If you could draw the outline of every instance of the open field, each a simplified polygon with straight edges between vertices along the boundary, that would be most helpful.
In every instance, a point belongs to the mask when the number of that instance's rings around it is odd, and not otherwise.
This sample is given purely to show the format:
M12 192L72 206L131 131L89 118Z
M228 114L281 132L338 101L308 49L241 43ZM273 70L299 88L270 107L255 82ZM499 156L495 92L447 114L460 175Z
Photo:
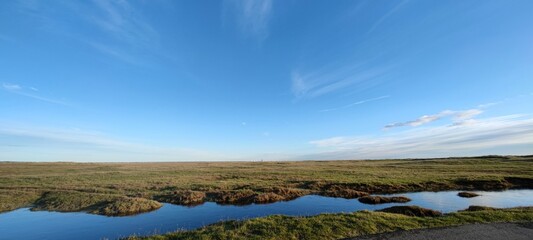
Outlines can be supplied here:
M85 211L97 214L114 215L125 215L157 209L159 204L155 201L179 204L198 204L205 201L234 204L262 203L287 200L308 194L316 194L339 197L355 198L372 193L388 193L414 191L461 190L493 190L511 188L533 188L533 156L515 156L511 157L489 157L446 159L406 160L330 161L274 162L216 162L194 163L22 163L4 162L0 163L0 211L6 211L33 204L34 210L77 211Z
M443 227L475 223L506 222L533 222L533 208L512 208L508 209L473 211L464 211L436 217L416 217L390 213L366 211L357 212L346 214L325 214L309 217L290 217L278 215L241 221L229 221L216 224L192 231L186 231L142 238L130 237L129 240L140 239L153 240L216 239L338 239L404 230Z

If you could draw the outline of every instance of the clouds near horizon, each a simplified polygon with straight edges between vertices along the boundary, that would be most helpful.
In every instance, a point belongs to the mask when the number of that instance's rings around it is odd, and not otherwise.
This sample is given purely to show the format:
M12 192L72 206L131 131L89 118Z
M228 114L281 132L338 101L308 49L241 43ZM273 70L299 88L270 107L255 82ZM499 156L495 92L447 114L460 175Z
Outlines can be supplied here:
M492 153L491 149L505 146L512 147L519 147L519 149L512 148L508 152L496 151L500 154L527 154L533 146L533 118L529 115L511 115L473 120L469 115L469 112L461 112L467 114L455 113L457 119L465 116L470 117L462 120L472 120L467 124L450 124L428 127L424 127L377 135L347 136L329 138L311 141L311 143L323 152L306 156L312 159L316 158L322 159L326 156L336 159L389 158L436 157L442 156L481 155ZM433 117L419 118L415 124L409 122L408 126L417 126L429 122ZM451 112L439 115L452 115Z
M404 122L400 122L388 124L383 129L388 129L407 126L416 127L430 123L441 119L447 117L452 117L454 125L460 125L465 124L472 121L472 118L484 112L480 109L468 109L470 110L459 111L445 110L433 115L424 115L414 120Z
M5 153L0 157L0 161L91 161L98 161L102 162L117 161L127 162L138 161L210 161L231 160L232 158L224 154L194 149L175 146L157 146L125 140L113 137L101 132L89 131L73 128L66 129L54 128L40 128L3 123L0 127L0 151ZM25 150L24 155L13 151L13 149Z

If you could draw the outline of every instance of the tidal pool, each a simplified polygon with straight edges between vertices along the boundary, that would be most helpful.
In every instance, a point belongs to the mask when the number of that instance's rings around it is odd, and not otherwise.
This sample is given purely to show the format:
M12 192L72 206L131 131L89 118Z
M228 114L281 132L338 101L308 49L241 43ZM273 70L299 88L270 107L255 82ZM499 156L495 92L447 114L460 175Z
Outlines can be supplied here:
M56 240L65 239L114 239L135 234L142 235L171 232L180 229L192 229L225 220L244 219L279 214L294 216L307 216L325 213L333 213L350 212L362 210L376 210L398 205L415 205L444 212L452 212L464 209L471 205L478 205L502 208L525 206L533 206L533 190L508 190L497 192L474 191L482 196L471 198L462 198L457 196L458 191L428 192L421 192L386 195L390 196L407 196L413 200L407 203L395 203L375 205L362 204L356 199L349 199L326 197L314 195L304 196L288 202L278 202L270 204L255 204L243 206L221 205L210 202L198 206L190 207L166 204L158 210L133 216L119 217L110 217L81 213L66 213L39 211L30 211L28 207L0 214L0 239L52 239Z

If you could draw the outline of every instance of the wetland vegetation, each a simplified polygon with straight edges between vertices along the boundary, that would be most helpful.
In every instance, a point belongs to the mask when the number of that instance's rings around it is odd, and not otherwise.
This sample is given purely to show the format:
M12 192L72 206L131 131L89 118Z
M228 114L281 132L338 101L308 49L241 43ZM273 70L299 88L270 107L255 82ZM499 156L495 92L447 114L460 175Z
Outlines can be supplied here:
M142 239L147 240L167 240L202 239L206 240L217 239L337 239L404 230L450 226L473 223L506 222L516 222L533 221L533 208L529 207L523 208L497 209L483 209L476 211L464 211L442 215L435 211L412 207L407 212L405 208L397 208L385 210L389 212L369 211L364 211L342 214L324 214L308 217L293 217L278 215L241 221L227 221L190 231L179 231L174 233L144 237L138 237L132 236L127 239L132 240ZM425 217L404 215L409 211L418 214L425 213Z
M0 211L7 211L26 206L32 206L32 210L73 211L84 211L96 214L115 216L120 215L129 215L154 210L160 207L160 202L184 205L194 205L209 201L224 204L238 204L267 203L290 200L308 194L348 198L357 198L375 194L427 191L458 190L499 190L511 188L533 188L533 156L488 156L468 158L388 160L344 161L260 162L208 162L186 163L20 163L6 162L0 163ZM376 199L376 197L365 197L364 199Z

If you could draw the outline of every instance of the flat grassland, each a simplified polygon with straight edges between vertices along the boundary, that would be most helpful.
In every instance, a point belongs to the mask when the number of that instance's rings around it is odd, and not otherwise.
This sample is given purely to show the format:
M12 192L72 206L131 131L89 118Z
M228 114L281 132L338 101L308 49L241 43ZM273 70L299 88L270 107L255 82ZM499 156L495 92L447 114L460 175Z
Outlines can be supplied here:
M28 163L0 162L0 211L7 211L26 206L32 206L34 210L75 211L84 211L96 214L111 215L128 215L160 208L160 202L188 205L200 204L205 201L233 204L263 203L288 200L307 194L317 194L336 197L355 198L372 193L388 193L414 191L463 190L494 190L512 188L533 188L533 156L490 156L486 157L439 159L340 161L261 162L207 162L185 163Z

